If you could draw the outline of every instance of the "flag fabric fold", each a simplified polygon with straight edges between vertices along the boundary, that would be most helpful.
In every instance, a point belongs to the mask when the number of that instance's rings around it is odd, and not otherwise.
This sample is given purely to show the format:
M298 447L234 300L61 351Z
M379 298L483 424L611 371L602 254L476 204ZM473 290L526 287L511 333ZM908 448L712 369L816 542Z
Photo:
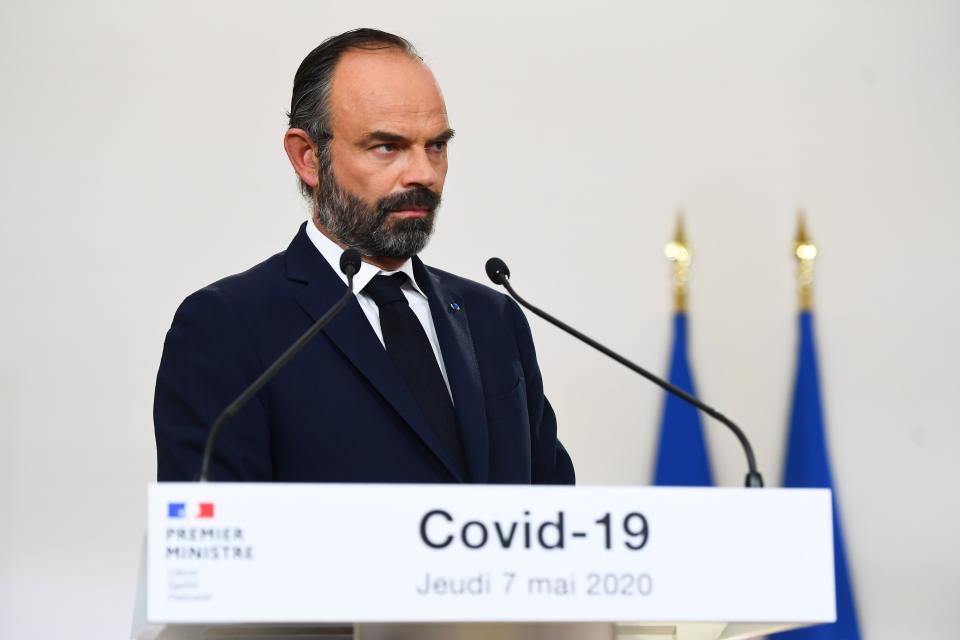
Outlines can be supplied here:
M664 402L654 474L654 484L669 486L711 486L713 482L699 410L674 395L666 393ZM696 396L687 350L687 314L679 310L674 316L674 331L672 355L669 370L669 381L676 386Z
M823 414L817 356L812 312L802 311L799 318L800 336L795 384L783 479L783 487L799 487L834 488L830 467ZM837 606L837 622L794 630L771 636L781 640L860 640L860 634L852 588L848 569L837 500L834 494L833 504L835 577Z

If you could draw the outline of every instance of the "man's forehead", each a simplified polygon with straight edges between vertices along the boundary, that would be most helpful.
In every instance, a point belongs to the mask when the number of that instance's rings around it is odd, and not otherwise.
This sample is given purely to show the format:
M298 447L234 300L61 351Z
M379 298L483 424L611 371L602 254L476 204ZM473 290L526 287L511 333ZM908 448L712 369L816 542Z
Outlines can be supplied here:
M442 95L430 70L421 61L395 48L375 51L357 50L347 52L340 60L334 73L330 96L335 129L340 125L354 135L389 128L408 128L445 130L449 125Z

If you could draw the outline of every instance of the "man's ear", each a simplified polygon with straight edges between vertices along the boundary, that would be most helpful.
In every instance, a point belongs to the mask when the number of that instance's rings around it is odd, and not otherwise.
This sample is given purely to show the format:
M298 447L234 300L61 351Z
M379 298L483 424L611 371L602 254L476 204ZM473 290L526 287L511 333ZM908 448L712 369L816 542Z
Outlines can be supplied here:
M317 146L305 130L297 128L289 128L284 136L284 147L287 155L295 171L303 182L315 189L319 185L318 169Z

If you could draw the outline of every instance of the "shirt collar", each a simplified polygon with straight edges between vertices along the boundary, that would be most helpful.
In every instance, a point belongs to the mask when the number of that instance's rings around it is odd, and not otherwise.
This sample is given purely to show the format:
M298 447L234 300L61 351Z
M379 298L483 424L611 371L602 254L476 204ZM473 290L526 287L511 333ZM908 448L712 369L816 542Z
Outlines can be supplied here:
M354 288L355 292L361 292L368 283L377 275L391 275L401 272L408 276L408 286L421 295L426 299L428 297L415 280L412 260L407 259L396 271L385 271L376 266L364 261L361 265L359 272L354 276ZM340 271L339 262L343 249L320 231L312 220L308 220L306 226L306 234L320 253L346 285L347 280L345 275Z

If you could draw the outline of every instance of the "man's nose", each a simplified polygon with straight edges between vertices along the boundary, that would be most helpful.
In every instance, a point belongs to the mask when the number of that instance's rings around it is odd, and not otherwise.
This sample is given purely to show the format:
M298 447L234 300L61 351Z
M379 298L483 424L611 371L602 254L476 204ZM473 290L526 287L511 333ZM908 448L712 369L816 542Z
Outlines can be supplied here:
M428 154L426 149L421 148L411 150L408 154L408 161L401 177L404 187L422 186L427 188L431 188L437 183L438 177L438 168Z

